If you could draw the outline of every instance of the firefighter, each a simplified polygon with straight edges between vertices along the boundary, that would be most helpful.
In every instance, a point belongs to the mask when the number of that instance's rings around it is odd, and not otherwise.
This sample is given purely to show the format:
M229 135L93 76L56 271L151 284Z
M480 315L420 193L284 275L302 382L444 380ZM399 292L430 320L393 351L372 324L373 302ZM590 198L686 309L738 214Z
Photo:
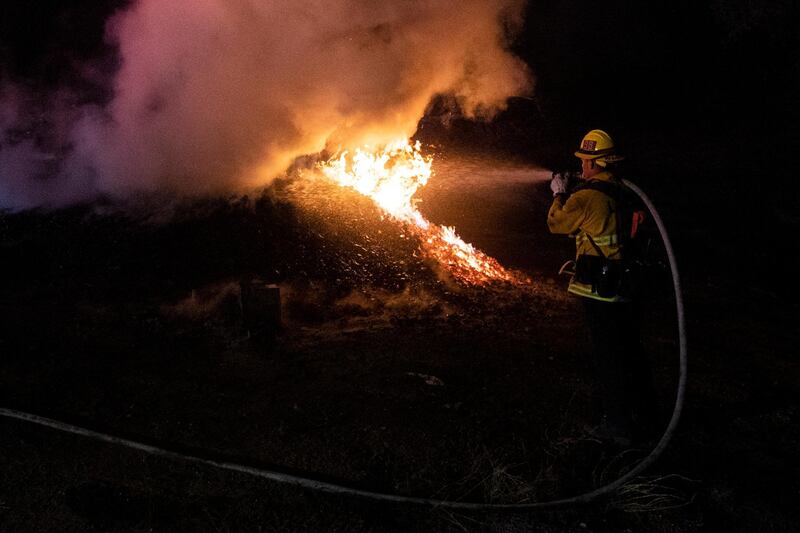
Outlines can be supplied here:
M604 414L602 423L591 431L597 436L624 447L635 440L646 439L655 423L655 402L649 366L639 339L639 315L632 297L620 290L623 267L624 240L620 234L623 226L618 207L619 191L622 186L612 172L614 165L623 159L617 152L612 138L603 130L592 130L585 135L575 155L582 161L581 183L569 194L564 174L554 174L551 183L554 198L547 221L551 233L568 235L576 241L575 270L567 291L581 297L590 336Z

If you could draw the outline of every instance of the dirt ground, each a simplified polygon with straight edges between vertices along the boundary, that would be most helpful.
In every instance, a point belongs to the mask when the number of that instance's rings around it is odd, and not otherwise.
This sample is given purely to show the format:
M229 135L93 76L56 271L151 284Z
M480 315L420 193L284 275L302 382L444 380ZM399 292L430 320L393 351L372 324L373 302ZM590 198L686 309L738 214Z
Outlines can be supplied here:
M0 405L191 453L297 473L375 491L471 502L518 503L579 495L619 476L650 450L609 448L587 432L600 418L580 304L565 294L566 280L555 275L573 244L548 234L544 222L549 200L545 171L513 163L442 157L431 185L421 195L423 212L434 222L453 225L466 240L533 279L531 286L461 287L415 252L417 244L364 200L286 181L259 198L157 203L122 211L113 206L85 206L55 213L6 214L0 218L0 246L3 262L0 338ZM776 293L727 273L710 276L694 253L699 242L676 209L668 207L664 219L676 223L688 318L690 370L686 409L674 441L657 464L611 499L586 506L543 513L479 514L382 504L312 492L238 474L166 459L13 420L0 419L0 531L152 531L599 532L798 531L800 486L800 387L796 320ZM673 404L678 371L675 311L667 277L656 277L642 313L643 333L665 425ZM242 312L240 283L255 278L281 286L283 326L273 335L267 322Z

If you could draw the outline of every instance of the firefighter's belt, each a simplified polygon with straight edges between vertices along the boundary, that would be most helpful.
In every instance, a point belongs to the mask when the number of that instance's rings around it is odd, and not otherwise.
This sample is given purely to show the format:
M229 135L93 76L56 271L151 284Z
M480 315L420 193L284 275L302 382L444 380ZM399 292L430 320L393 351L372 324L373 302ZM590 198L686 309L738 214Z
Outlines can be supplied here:
M613 245L618 244L619 240L616 234L610 234L612 235L607 235L595 237L592 239L596 245L601 246L609 246ZM576 244L580 244L586 241L590 240L588 236L585 232L582 231L576 235L575 234Z

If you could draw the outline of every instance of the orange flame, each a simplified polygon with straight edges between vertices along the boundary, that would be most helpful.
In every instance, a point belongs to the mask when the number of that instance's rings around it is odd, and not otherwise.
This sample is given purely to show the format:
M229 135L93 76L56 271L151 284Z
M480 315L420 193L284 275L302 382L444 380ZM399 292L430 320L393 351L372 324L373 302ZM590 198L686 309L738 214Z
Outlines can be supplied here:
M506 270L493 258L476 249L457 235L454 228L432 224L416 209L415 193L428 182L432 175L432 157L424 157L420 152L420 142L412 146L406 141L396 141L379 150L357 149L352 153L344 151L336 157L318 166L325 176L343 186L351 188L370 198L389 216L407 225L421 240L421 247L424 253L445 267L454 278L471 285L479 285L494 281L503 281L519 284L530 283L529 279L523 275Z

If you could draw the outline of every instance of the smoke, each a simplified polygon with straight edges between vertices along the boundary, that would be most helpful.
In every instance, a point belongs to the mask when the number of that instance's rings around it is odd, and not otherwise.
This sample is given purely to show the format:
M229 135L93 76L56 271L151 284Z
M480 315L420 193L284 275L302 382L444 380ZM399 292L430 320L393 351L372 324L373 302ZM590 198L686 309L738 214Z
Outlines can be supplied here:
M96 197L98 193L88 174L66 171L69 161L70 139L80 116L83 111L75 99L75 95L66 90L59 90L47 95L12 84L0 84L0 209L16 210L40 206L61 206Z
M56 143L60 151L57 171L48 176L48 157L33 138L9 142L9 132L20 123L18 98L7 89L0 108L0 207L15 209L40 205L58 205L99 195L123 198L140 191L174 191L180 193L216 193L266 184L301 155L363 144L380 144L411 136L434 95L452 94L466 115L489 118L503 108L508 97L530 91L531 77L525 65L507 51L509 34L521 26L524 0L464 0L456 5L447 0L398 0L371 2L356 0L138 0L107 22L107 38L118 50L120 65L112 81L110 102L102 106L51 109L51 113L70 116L71 126Z

